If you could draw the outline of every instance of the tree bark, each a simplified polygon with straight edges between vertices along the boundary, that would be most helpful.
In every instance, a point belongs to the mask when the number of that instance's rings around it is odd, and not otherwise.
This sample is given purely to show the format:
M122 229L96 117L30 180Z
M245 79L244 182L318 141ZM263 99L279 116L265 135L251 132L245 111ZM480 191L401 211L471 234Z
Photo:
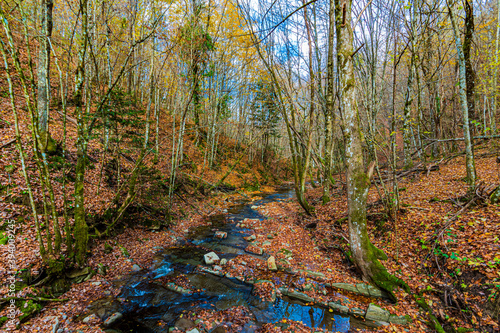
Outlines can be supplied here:
M80 0L80 9L82 17L82 29L79 44L79 61L77 69L74 100L76 105L77 131L77 139L76 143L77 151L77 161L75 171L74 197L75 201L74 218L75 258L78 265L83 266L86 260L87 245L88 239L88 227L86 223L85 211L84 180L86 165L86 153L87 147L86 128L83 104L83 91L85 79L85 63L87 43L88 18L87 13L87 0Z
M471 61L471 50L473 41L474 25L473 4L471 0L465 0L465 29L463 46L463 50L465 65L466 89L468 111L469 113L469 119L472 124L472 133L475 133L475 126L472 122L478 120L478 115L475 109L475 73Z
M459 34L459 32L455 18L454 5L451 0L447 0L448 11L453 31L457 51L457 55L459 67L459 90L460 102L463 115L463 127L465 144L466 158L467 181L469 185L469 190L472 194L475 189L476 174L471 135L469 125L469 113L467 95L466 63Z
M344 118L344 133L346 144L346 158L348 166L346 179L347 183L349 224L349 240L353 261L362 274L364 280L371 282L385 290L395 299L392 292L395 285L399 283L398 279L388 273L384 266L380 263L379 259L388 259L383 252L371 244L367 231L366 203L370 180L364 169L361 135L356 97L355 80L353 61L353 31L351 25L351 10L352 0L335 0L335 15L337 38L337 63L339 78L340 102Z
M38 130L40 137L40 147L43 153L44 152L53 147L49 147L49 143L51 142L48 127L48 121L50 98L50 70L51 56L50 39L52 34L53 22L52 16L53 8L53 0L42 0L41 5L41 36L39 39L39 52L37 74L38 84L37 102L38 114Z

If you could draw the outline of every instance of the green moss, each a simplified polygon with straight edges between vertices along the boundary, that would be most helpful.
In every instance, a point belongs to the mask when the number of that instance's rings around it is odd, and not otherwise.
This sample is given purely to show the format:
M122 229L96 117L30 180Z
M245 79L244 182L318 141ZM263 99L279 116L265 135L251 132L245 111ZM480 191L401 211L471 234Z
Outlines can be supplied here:
M376 247L371 243L370 242L371 251L372 255L377 259L382 260L387 260L388 258L386 254L381 250Z
M10 319L9 318L5 316L1 317L0 318L0 327L2 327L5 323L6 322Z
M48 266L48 270L47 273L51 275L58 275L63 271L65 266L64 261L64 260L60 258L58 259L48 259L47 262Z
M475 329L461 327L457 327L459 328L456 328L456 332L459 333L473 332L474 330Z
M428 325L432 327L436 332L441 333L445 333L445 331L439 322L437 318L433 315L432 310L429 306L425 301L423 297L418 295L414 295L415 300L416 302L428 315L429 320Z
M113 247L110 244L106 243L105 242L104 248L104 252L107 253L111 253L113 251Z
M17 308L21 311L22 315L19 317L19 321L22 323L38 312L43 308L43 306L31 300L23 300L21 301L16 302L16 303Z
M323 195L322 198L322 204L325 205L330 202L331 199L330 198L328 195Z
M119 246L122 253L125 257L129 257L130 255L127 249L124 247L120 245Z

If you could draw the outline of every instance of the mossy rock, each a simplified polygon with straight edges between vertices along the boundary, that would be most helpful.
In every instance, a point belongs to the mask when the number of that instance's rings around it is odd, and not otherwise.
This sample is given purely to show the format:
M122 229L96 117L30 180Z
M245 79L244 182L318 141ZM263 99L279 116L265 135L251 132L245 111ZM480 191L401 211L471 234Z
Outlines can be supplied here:
M43 307L42 305L31 300L22 300L16 302L16 307L20 310L22 314L19 318L20 323L22 323L26 321L32 316L40 311Z

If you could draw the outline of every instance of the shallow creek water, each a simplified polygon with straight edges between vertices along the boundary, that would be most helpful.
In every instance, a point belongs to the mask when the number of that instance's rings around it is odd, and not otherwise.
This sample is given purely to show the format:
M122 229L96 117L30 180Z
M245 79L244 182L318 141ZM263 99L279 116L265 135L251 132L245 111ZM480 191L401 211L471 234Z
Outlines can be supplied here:
M233 278L221 277L200 271L195 268L203 263L203 255L208 252L200 246L215 251L222 258L229 260L241 254L246 254L245 249L249 243L242 238L251 234L249 229L237 227L238 222L246 218L265 220L265 217L252 207L275 201L287 199L293 197L293 190L285 189L272 194L264 195L262 199L252 202L244 202L230 208L226 214L211 216L212 225L199 227L190 231L185 241L179 242L176 246L162 250L155 255L155 262L150 269L132 273L118 282L122 287L122 292L112 303L112 308L106 311L117 311L123 314L123 319L111 328L124 332L167 332L183 312L204 308L222 310L241 305L247 307L252 315L252 320L243 328L242 332L252 332L265 323L275 323L285 319L299 321L312 328L321 328L336 332L350 332L352 328L364 328L362 323L351 317L334 313L325 308L307 305L297 300L278 297L274 303L262 301L259 297L252 295L252 285ZM202 291L190 294L184 294L167 289L158 280L162 278L171 278L177 276L185 276L194 288ZM214 229L227 232L227 238L221 239L214 237ZM280 281L274 280L278 284L289 277L282 273ZM261 256L254 255L264 260L269 256L265 254ZM168 325L157 325L160 320Z

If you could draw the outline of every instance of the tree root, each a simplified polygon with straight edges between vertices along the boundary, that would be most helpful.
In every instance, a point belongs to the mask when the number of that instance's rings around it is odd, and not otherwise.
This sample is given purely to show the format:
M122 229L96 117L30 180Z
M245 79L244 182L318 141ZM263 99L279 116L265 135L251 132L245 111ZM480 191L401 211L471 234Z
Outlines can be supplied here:
M43 297L6 297L8 298L4 298L0 299L0 305L6 303L10 302L12 300L31 300L37 302L65 302L69 300L69 299L48 298Z

